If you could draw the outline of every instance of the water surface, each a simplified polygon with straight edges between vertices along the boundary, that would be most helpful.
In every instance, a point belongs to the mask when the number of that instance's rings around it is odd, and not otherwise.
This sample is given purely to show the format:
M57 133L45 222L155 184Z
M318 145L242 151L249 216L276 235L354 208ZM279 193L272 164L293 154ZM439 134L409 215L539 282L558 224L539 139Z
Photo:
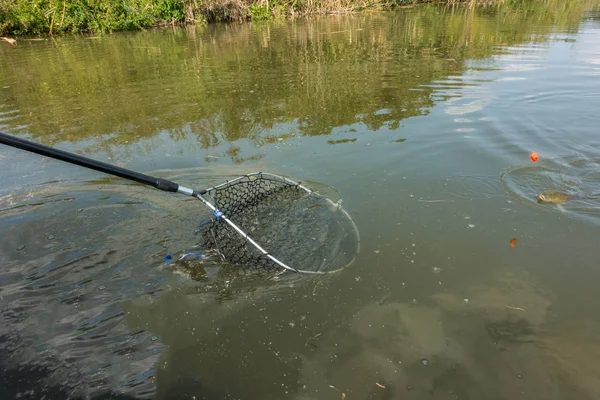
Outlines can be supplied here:
M600 121L596 105L600 97L600 13L594 1L544 1L485 8L421 7L397 11L226 26L192 27L90 37L63 37L40 40L20 39L18 47L0 46L0 130L202 189L246 172L267 171L299 179L340 200L361 232L361 250L354 264L333 276L249 281L217 265L192 259L167 265L163 257L198 250L197 226L210 212L198 202L6 147L0 150L0 284L2 393L33 398L102 397L115 392L131 398L182 399L329 399L333 398L592 399L600 397L598 271L597 233L600 226ZM561 207L535 203L539 191L562 191L576 196ZM536 164L528 157L532 150L541 156Z

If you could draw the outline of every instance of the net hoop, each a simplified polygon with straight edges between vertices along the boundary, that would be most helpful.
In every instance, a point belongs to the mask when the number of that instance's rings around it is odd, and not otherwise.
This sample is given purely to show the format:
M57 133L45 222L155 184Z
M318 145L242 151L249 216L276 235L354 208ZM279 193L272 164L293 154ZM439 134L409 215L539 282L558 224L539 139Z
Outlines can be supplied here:
M241 236L244 240L252 245L263 255L282 268L281 273L292 272L307 274L328 274L338 272L352 264L360 250L360 238L357 226L348 213L339 202L334 202L330 199L321 195L298 182L282 176L270 173L260 172L253 172L238 177L207 189L204 194L196 193L194 195L213 211L212 213L215 218L223 220ZM356 238L357 247L355 253L350 261L344 266L335 270L325 271L315 271L299 269L290 266L273 256L236 224L231 220L209 200L205 196L209 194L231 186L244 179L252 179L253 177L262 179L271 180L301 189L308 194L317 196L325 200L333 207L341 211L351 224Z

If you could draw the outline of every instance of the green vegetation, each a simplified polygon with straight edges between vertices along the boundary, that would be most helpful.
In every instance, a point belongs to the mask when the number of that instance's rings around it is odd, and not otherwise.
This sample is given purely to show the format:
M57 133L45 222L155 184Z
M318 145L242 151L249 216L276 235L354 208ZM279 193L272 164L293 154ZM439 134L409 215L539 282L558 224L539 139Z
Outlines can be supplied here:
M62 142L86 142L86 151L108 150L114 146L141 141L149 148L162 145L160 135L168 135L177 140L195 140L203 148L216 149L224 143L235 143L239 149L215 154L242 162L249 157L260 157L259 148L269 143L286 143L287 138L297 136L335 135L331 139L356 138L353 128L364 126L373 131L398 129L411 117L427 114L434 105L460 91L462 82L443 83L478 67L493 66L493 56L503 54L508 46L544 47L550 32L577 32L585 14L597 1L543 0L508 3L502 6L485 8L423 6L399 12L379 13L360 13L342 17L302 18L291 21L276 20L267 24L212 24L165 30L150 30L106 37L66 36L41 40L21 40L18 46L0 46L0 70L4 72L0 95L3 99L0 117L3 132L30 134L34 140L50 145Z
M186 2L181 0L31 0L0 0L0 34L14 35L27 34L37 35L64 32L108 32L120 30L134 30L155 25L160 21L185 21Z
M416 3L426 3L432 0L0 0L0 35L39 35L63 33L108 32L123 30L137 30L160 25L199 22L238 22L251 19L258 20L287 15L349 12L368 9L386 9ZM456 0L445 0L445 2L453 2Z
M355 138L351 138L353 139L346 139L332 140L328 140L327 143L330 144L336 144L347 143L351 143L356 142L357 139Z

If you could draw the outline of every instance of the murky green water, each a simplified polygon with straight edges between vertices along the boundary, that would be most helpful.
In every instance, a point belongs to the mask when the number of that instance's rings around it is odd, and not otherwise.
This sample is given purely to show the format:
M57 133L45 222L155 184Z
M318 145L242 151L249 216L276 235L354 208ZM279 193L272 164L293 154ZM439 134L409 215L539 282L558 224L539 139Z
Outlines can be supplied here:
M199 188L221 182L237 174L261 170L300 179L341 200L361 232L361 250L355 263L334 276L238 284L239 278L193 260L177 264L163 264L164 255L196 250L198 224L209 213L200 203L6 147L0 149L0 356L2 393L30 398L102 397L111 392L132 398L195 399L594 399L600 397L600 304L597 300L600 211L600 116L600 12L593 1L547 1L482 9L421 7L394 12L325 17L233 26L215 26L86 37L19 41L18 47L0 46L0 130ZM560 206L536 203L539 191L562 191L574 197ZM540 154L537 164L528 159L532 150Z

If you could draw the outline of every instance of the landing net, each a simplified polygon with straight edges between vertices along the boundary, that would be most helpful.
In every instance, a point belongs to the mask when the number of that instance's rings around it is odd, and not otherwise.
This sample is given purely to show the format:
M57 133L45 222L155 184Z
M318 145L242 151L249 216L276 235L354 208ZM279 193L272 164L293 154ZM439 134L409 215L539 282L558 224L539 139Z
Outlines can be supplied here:
M271 271L289 271L318 274L337 271L351 264L359 252L359 236L357 228L347 212L337 203L312 191L299 183L277 175L265 173L251 173L211 188L200 199L213 209L213 217L201 230L203 247L217 250L228 263L244 268Z

